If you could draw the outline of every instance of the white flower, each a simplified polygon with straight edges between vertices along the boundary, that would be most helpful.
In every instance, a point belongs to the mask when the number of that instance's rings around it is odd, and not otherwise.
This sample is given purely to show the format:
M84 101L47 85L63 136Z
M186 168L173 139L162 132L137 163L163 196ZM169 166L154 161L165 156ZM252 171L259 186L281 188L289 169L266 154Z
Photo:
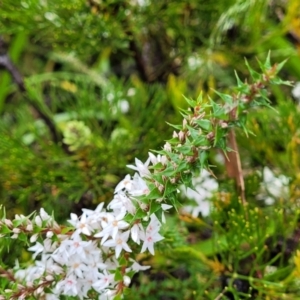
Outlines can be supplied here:
M129 224L126 222L122 220L126 214L126 210L122 209L120 212L116 217L115 215L111 213L107 213L106 220L103 220L101 223L103 230L100 232L94 235L94 237L103 237L101 244L103 244L108 238L110 235L115 240L116 236L120 229L121 230L128 228Z
M37 233L33 235L32 235L30 239L31 244L32 243L36 242L36 241L38 237L38 233Z
M44 251L44 247L41 243L37 242L35 245L27 249L30 251L36 252L33 255L33 259L35 259L36 258L38 254L42 253Z
M209 200L213 195L213 191L217 190L218 184L216 180L210 176L210 172L203 170L199 176L193 179L193 183L194 189L182 187L181 188L182 193L186 195L187 198L195 201L197 205L191 206L193 205L187 205L183 207L182 211L187 213L191 213L193 217L197 218L200 213L204 216L208 216L210 212L210 204Z
M87 219L86 214L83 214L80 219L80 221L77 215L73 213L71 213L71 220L67 221L71 224L77 229L75 230L79 233L82 233L89 236L90 234L91 236L91 231L93 230L89 223Z
M115 195L113 200L109 203L108 207L109 209L113 209L115 211L119 211L123 209L124 209L130 213L130 214L134 215L136 211L136 209L130 198L126 196L123 192L120 191Z
M145 234L143 226L139 223L140 224L134 224L131 229L130 232L131 230L131 236L132 240L138 244L139 246L140 242L140 239L145 236Z
M99 296L98 300L112 300L114 299L117 292L116 290L110 290L108 289L103 292L105 293L103 293Z
M102 275L102 273L99 274L99 280L92 284L93 287L96 291L101 292L105 289L110 285L114 283L114 276L113 274L109 274L105 269Z
M261 186L263 193L263 194L257 196L258 199L262 199L264 200L266 204L270 205L274 203L274 199L282 198L286 199L287 198L289 193L288 190L289 179L286 176L282 175L276 177L272 171L267 167L264 167L263 172L263 181L261 185ZM267 195L264 194L267 193Z
M150 162L150 158L149 157L145 163L142 163L139 159L135 158L135 165L127 165L127 167L132 169L138 171L141 177L147 177L151 174L148 168L149 162Z
M129 192L130 195L134 197L140 196L142 195L146 195L150 192L148 187L145 181L136 173L135 174L132 181L132 187L130 191Z
M147 226L146 233L143 239L144 241L141 251L141 253L145 252L148 249L151 254L154 255L154 243L164 239L158 232L160 228L161 225L155 214L152 214L150 224Z
M168 152L172 152L172 147L170 143L166 142L163 148L164 148L164 150Z
M174 206L166 204L162 204L161 206L163 211L162 214L162 222L165 223L166 221L164 213L164 211L166 211Z
M296 98L299 102L300 100L300 82L297 82L294 86L292 90L292 94L294 98Z
M54 290L55 293L61 294L69 296L79 296L80 291L78 290L77 285L77 278L73 275L71 275L62 280L57 283Z
M123 281L124 285L128 287L130 285L131 281L130 277L129 277L125 275L123 278Z
M165 155L161 155L159 154L156 156L150 152L148 152L150 160L153 165L157 165L155 164L160 163L163 165L166 165L168 160L166 156Z
M132 187L132 182L131 177L128 173L128 175L126 175L124 179L117 185L115 189L115 193L116 193L124 189L127 189L125 190L130 191Z
M68 259L67 264L68 267L67 276L74 274L79 278L84 278L84 273L88 272L89 269L87 265L84 263L83 262L82 256L77 255L73 255L72 257Z
M46 294L46 300L60 300L59 295L51 294Z
M116 258L118 258L122 250L123 249L128 252L132 252L127 243L130 231L129 230L121 234L117 234L117 236L113 239L106 241L103 245L107 247L115 247L115 250Z
M141 265L137 262L131 258L128 259L132 262L134 263L130 266L130 267L126 269L126 272L128 272L132 270L132 271L137 272L146 270L152 267L148 266L143 266Z
M118 107L122 113L126 113L128 112L130 108L129 103L127 100L123 99L118 102Z

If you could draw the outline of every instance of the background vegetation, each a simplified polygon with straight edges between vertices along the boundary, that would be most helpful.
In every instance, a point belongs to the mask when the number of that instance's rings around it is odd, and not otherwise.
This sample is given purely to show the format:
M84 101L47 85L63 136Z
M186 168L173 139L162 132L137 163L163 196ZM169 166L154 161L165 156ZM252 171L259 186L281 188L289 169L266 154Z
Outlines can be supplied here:
M226 93L235 82L235 69L242 80L249 77L244 58L253 66L258 58L263 60L271 49L273 63L289 58L282 72L284 79L300 81L300 1L268 0L168 1L134 0L14 1L6 0L0 4L0 203L6 207L9 217L17 213L27 214L41 207L54 214L59 222L65 222L71 211L80 214L82 207L95 207L99 202L112 200L114 186L129 172L125 165L133 162L135 157L145 160L149 149L160 149L164 141L172 136L172 128L165 123L181 123L180 108L188 107L182 95L194 98L202 91L205 97L214 95L214 90ZM219 182L219 189L210 200L216 207L209 216L170 215L166 231L167 239L161 243L159 254L153 259L143 255L140 260L154 267L134 280L128 299L277 299L300 299L299 281L293 275L300 264L295 255L300 236L298 225L300 177L300 129L299 94L292 95L290 87L272 89L272 104L277 110L258 110L249 115L249 126L254 135L247 138L241 131L237 136L246 184L247 208L240 206L232 172L219 153L212 153L210 159ZM25 263L28 259L27 252L17 247L7 255L6 241L0 241L2 264L11 266L18 255ZM248 209L249 219L248 223L241 216L241 209ZM255 245L251 241L250 236L254 237Z

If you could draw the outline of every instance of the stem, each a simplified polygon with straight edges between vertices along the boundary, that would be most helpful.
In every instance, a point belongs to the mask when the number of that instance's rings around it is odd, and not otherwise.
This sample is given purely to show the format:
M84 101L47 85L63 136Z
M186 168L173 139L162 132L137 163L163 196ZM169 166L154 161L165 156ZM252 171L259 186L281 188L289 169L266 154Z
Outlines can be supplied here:
M229 132L227 139L228 137L228 142L229 146L233 151L227 153L227 157L228 157L225 161L228 174L229 178L234 178L236 181L239 192L242 202L244 206L246 205L245 188L244 180L243 175L241 164L241 161L238 148L234 129L230 129Z

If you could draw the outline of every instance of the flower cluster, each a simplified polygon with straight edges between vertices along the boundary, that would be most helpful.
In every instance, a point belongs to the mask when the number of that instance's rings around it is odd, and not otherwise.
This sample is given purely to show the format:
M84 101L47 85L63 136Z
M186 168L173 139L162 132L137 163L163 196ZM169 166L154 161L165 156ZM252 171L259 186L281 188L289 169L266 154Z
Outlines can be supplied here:
M61 227L43 209L32 219L22 216L17 216L16 220L22 221L17 228L7 220L7 228L12 230L13 238L17 238L19 233L33 233L29 241L35 244L27 249L33 252L34 266L23 269L17 267L15 278L24 283L17 293L18 299L25 299L29 292L39 297L43 295L50 300L59 299L59 295L76 296L82 299L88 297L89 292L95 291L100 295L98 299L112 299L130 284L133 273L150 268L137 263L130 255L133 248L135 253L148 251L154 256L154 244L163 239L159 232L161 223L155 213L150 213L149 207L140 200L141 196L148 195L150 191L143 177L150 177L149 165L151 160L154 164L161 158L151 155L145 164L136 158L136 165L128 166L137 171L132 178L129 174L116 186L114 197L105 210L102 202L95 210L83 209L83 214L79 217L72 213L69 222L72 227ZM165 220L163 212L173 207L162 202L160 198L159 204L162 210L161 221ZM142 211L144 216L142 219L136 218L138 210ZM44 289L45 285L51 288L51 293L45 294ZM46 236L42 239L37 240L41 235ZM33 232L34 227L37 232Z

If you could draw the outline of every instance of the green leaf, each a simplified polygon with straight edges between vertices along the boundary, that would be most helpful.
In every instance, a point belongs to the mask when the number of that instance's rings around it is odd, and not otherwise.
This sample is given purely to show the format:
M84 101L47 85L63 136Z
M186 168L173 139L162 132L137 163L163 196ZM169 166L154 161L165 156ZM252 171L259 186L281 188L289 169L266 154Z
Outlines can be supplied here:
M114 280L117 281L122 281L123 279L123 277L120 271L120 270L117 269L115 272Z
M122 266L126 266L127 265L127 261L124 256L121 256L118 261L119 261L119 265Z
M175 125L168 122L166 122L168 125L178 130L182 130L183 128L183 126L181 125Z
M240 79L236 71L234 71L237 83L237 87L239 88L244 86L244 84Z
M138 208L136 212L134 218L135 216L135 220L137 219L141 219L145 217L147 214L148 213L144 211L140 208Z
M185 186L186 187L192 188L193 187L192 180L192 173L181 173L181 180L182 182Z
M224 107L225 106L222 106L216 103L209 97L212 108L213 114L214 117L219 118L226 119L226 113Z
M19 240L26 243L28 239L26 234L22 232L20 234L19 232L18 239Z
M276 74L281 70L288 60L289 59L286 59L280 63L276 64Z
M206 168L208 165L208 152L206 151L201 150L199 154L199 160L201 169Z
M164 195L164 197L166 197L173 192L177 190L177 185L175 184L173 184L169 181L168 180L165 186Z
M207 131L211 131L212 127L210 120L204 119L199 119L201 120L196 120L196 122L201 128L206 130Z
M214 90L215 93L227 104L231 105L233 104L233 100L232 96L227 94L218 92L219 91Z
M269 51L266 59L264 65L265 69L271 69L272 65L271 64L271 58L270 60L271 55L271 51Z
M160 203L156 201L152 201L150 205L150 215L153 213L157 212L160 208L161 210L161 205Z
M0 228L0 233L3 234L8 234L12 232L7 226L3 224Z
M197 98L196 103L197 101L197 105L204 103L203 102L203 95L202 90Z
M190 107L194 108L197 104L197 102L191 99L189 99L183 95L183 96L185 100L189 105Z
M162 196L158 189L155 186L155 189L154 187L146 197L145 195L145 198L150 200L153 199L157 199L161 197ZM145 202L147 202L146 200Z
M246 58L245 59L245 63L249 72L251 76L254 81L257 81L261 79L261 75L252 69L249 64Z
M15 228L20 226L24 221L24 219L20 218L22 219L16 219L12 221Z
M194 154L193 153L192 149L190 145L183 145L181 146L176 148L179 152L185 155L186 155L190 156Z
M209 146L210 144L206 137L202 136L198 136L198 137L194 139L193 144L193 145L197 147L202 146Z

